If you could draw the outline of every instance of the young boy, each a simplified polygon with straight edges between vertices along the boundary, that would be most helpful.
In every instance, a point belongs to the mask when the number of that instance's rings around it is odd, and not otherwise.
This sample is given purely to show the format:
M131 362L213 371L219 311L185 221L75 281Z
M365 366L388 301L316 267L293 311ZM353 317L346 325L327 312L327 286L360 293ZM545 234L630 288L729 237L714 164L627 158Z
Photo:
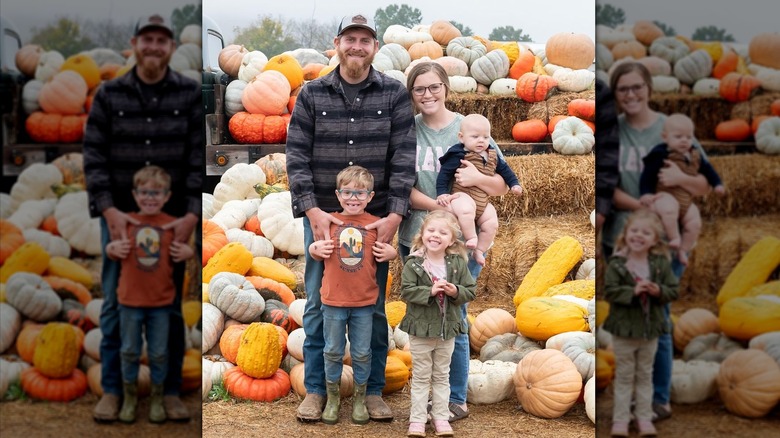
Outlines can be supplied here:
M176 292L172 275L172 262L179 262L194 256L194 250L185 244L173 241L173 229L165 230L161 227L177 219L162 212L162 208L170 198L170 175L158 166L147 166L136 172L133 178L133 197L139 209L138 213L128 213L139 225L128 224L126 238L110 242L106 247L108 256L115 260L122 260L117 293L119 303L121 342L121 357L124 397L118 420L130 424L136 419L137 397L137 382L142 343L142 330L146 335L148 356L152 382L149 421L159 424L167 419L163 404L163 384L167 374L169 321Z
M480 114L469 114L462 121L458 135L459 143L450 147L440 159L441 167L437 180L437 203L442 206L449 206L449 210L457 217L466 243L466 247L473 251L473 259L482 266L485 262L484 254L488 249L496 234L498 226L497 212L492 204L488 202L488 195L476 186L464 187L454 180L455 171L461 166L461 160L468 160L482 173L489 176L499 173L510 188L512 193L519 196L523 193L518 179L512 170L491 145L490 121ZM452 183L452 194L450 194L450 183ZM479 235L475 232L478 225Z
M324 337L325 341L324 354L327 400L321 419L325 424L334 424L338 422L340 399L339 391L345 348L345 336L348 328L354 383L352 423L365 424L370 420L365 404L366 387L371 368L371 337L374 308L378 298L379 289L376 280L376 262L390 261L398 255L393 245L377 241L377 229L366 230L366 226L381 219L364 211L373 197L374 178L368 170L359 166L350 166L341 171L336 178L336 193L343 212L331 214L344 223L340 225L332 224L329 233L330 239L314 241L309 248L310 255L316 260L324 260L324 270L321 292ZM382 355L387 352L375 352Z
M665 166L665 159L673 162L685 173L689 175L703 174L717 195L725 195L725 189L719 176L700 150L693 146L694 125L691 119L684 114L676 113L666 117L662 133L663 143L657 145L643 158L644 166L640 179L640 202L660 215L668 240L669 247L676 252L680 262L687 266L688 254L694 246L701 230L701 219L698 207L693 202L693 196L683 188L678 186L666 186L658 180L659 171ZM682 234L678 226L678 222L682 222Z

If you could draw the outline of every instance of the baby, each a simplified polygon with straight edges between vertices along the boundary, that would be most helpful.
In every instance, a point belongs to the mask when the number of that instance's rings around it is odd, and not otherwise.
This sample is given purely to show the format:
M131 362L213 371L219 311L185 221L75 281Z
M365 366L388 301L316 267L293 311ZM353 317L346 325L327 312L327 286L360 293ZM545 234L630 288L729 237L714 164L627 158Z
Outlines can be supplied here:
M454 180L455 172L461 165L461 160L470 161L483 174L491 176L498 172L515 195L522 195L522 189L517 177L502 157L497 154L496 148L491 145L491 127L488 119L478 114L470 114L462 120L458 136L460 143L451 146L440 159L441 167L437 180L437 203L448 208L458 219L465 241L466 247L473 250L473 259L482 266L485 262L484 254L488 249L496 234L498 226L497 213L493 205L488 202L488 194L476 186L464 187ZM450 185L452 181L452 194L450 194ZM479 236L475 229L479 226Z

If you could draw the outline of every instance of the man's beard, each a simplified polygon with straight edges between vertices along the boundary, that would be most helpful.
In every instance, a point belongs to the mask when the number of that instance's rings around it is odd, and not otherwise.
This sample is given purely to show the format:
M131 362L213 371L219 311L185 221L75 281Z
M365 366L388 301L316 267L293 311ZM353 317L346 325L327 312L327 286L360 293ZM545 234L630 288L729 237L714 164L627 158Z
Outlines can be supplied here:
M361 77L369 68L374 59L374 54L370 54L364 58L361 61L348 59L346 54L342 49L337 49L337 53L339 57L341 70L348 77L352 79L360 79Z
M157 57L149 55L145 55L138 50L135 50L134 53L136 60L137 69L142 69L145 75L149 77L157 77L163 74L168 66L172 55L172 52L165 56L161 57Z

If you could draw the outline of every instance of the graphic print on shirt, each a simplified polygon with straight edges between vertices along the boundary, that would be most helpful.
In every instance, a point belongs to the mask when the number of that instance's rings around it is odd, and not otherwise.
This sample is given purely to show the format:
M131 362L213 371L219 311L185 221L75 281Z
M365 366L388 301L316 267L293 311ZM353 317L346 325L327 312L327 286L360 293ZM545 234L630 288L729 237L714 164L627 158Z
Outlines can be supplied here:
M162 233L160 229L147 225L142 225L136 229L135 236L135 252L138 269L146 271L152 271L156 269L160 262L161 248L161 239Z
M363 230L348 225L344 227L337 229L340 267L347 272L357 272L363 267L364 248L364 239Z
M446 148L438 147L426 148L425 152L421 155L420 153L421 149L418 144L417 150L418 160L418 172L425 171L435 172L438 173L441 167L439 159L446 152Z

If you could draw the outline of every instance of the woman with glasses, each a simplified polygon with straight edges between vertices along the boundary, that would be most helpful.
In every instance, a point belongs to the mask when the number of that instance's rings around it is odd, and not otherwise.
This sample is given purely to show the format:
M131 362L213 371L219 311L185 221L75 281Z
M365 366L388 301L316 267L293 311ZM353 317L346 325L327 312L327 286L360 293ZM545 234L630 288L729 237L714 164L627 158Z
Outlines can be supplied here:
M650 108L649 104L652 91L652 76L645 66L637 62L623 62L613 69L610 79L610 87L614 92L617 107L620 113L618 117L618 128L620 145L618 169L619 173L619 182L613 197L613 208L605 221L601 238L605 257L610 257L614 248L616 239L624 226L627 218L631 212L642 208L640 201L640 178L643 167L643 159L655 145L663 142L662 135L663 127L667 116ZM667 319L667 332L659 337L658 346L653 369L653 407L655 420L667 419L671 414L670 397L673 354L671 334L671 324L669 320L669 304L664 308ZM668 161L658 174L658 180L667 186L681 186L694 196L706 194L709 190L709 184L703 175L692 176L685 173L674 163ZM673 269L678 279L682 276L683 265L674 259ZM693 142L705 156L697 140Z
M446 109L446 101L449 91L449 81L446 71L436 62L423 62L416 65L407 76L407 88L417 113L415 117L417 140L417 148L415 165L416 181L411 194L412 213L400 223L398 236L399 250L404 260L408 257L414 236L420 230L423 219L429 211L446 209L446 207L438 205L436 199L436 182L440 168L439 158L443 156L452 145L459 143L458 132L464 116ZM468 408L466 402L468 376L469 350L468 334L461 334L455 337L455 345L450 368L450 422L468 417ZM492 196L499 196L507 193L509 189L500 175L487 176L479 172L472 163L464 161L465 166L456 171L455 180L464 187L477 186ZM482 268L471 256L468 263L469 271L476 280ZM462 316L466 319L466 304L462 308ZM497 147L495 143L491 138L491 146Z

